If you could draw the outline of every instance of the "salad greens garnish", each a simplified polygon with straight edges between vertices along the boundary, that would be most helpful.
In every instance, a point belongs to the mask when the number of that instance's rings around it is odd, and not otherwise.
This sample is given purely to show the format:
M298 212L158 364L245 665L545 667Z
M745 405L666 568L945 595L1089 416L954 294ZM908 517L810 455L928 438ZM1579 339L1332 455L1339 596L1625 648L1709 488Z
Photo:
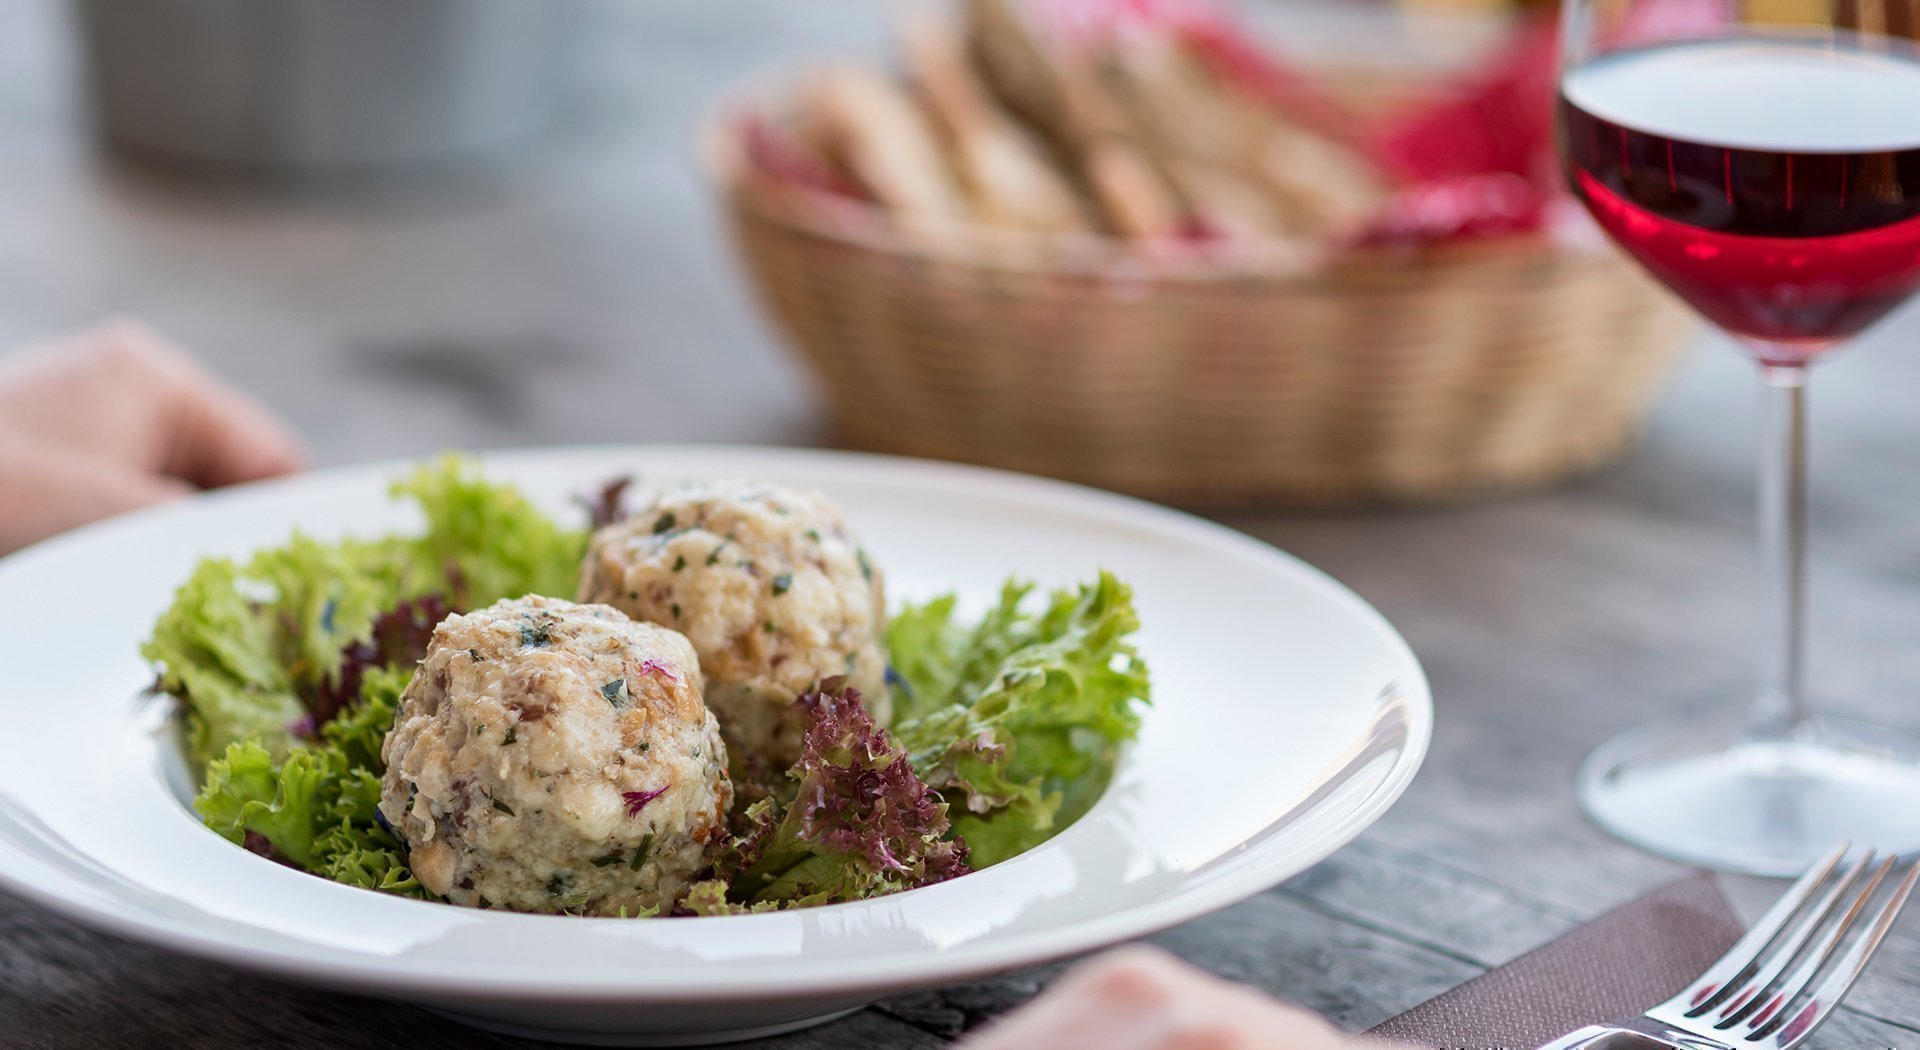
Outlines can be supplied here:
M313 729L326 724L360 697L364 676L372 669L396 665L412 666L427 649L434 629L450 612L442 596L430 594L413 599L403 599L393 608L375 618L366 639L353 641L342 651L339 663L331 678L322 680L314 690L303 697L309 712L309 718L298 735L311 736Z
M888 627L893 672L903 681L894 729L922 777L955 805L955 829L971 845L976 866L991 865L1033 847L1083 815L1104 790L1121 742L1135 736L1150 684L1145 665L1129 638L1138 626L1128 586L1106 571L1092 584L1052 593L1038 614L1025 611L1031 584L1008 582L997 605L972 626L954 622L955 600L951 595L901 610Z
M292 748L281 763L252 738L229 746L223 755L207 765L196 808L210 828L235 842L244 843L249 832L266 839L275 854L294 865L339 882L416 897L426 896L406 865L399 843L376 821L382 767L378 754L400 695L411 675L410 667L375 668L366 675L358 704L322 728L320 743Z
M1090 808L1108 781L1120 744L1135 735L1149 688L1145 666L1128 638L1138 625L1126 586L1104 572L1094 582L1035 600L1031 585L1013 581L977 623L961 620L952 595L897 610L887 635L895 714L891 730L878 724L844 680L828 680L794 702L804 733L801 759L789 770L737 767L733 839L674 914L728 914L860 899L933 883L1007 859L1051 837ZM346 884L419 898L430 897L408 869L404 848L380 815L381 747L400 698L440 619L520 594L572 595L588 535L544 515L512 487L488 482L458 457L420 467L391 491L419 507L423 528L382 538L323 541L303 534L243 561L206 559L180 588L142 651L159 668L159 687L182 703L187 753L202 785L195 807L212 830L273 859ZM620 515L625 480L612 482L588 504L597 523ZM652 843L628 852L610 851L594 863L640 870ZM617 678L600 688L615 709L629 701L627 682ZM660 792L646 790L622 799L635 814ZM534 645L545 627L535 620L524 627ZM770 584L778 595L792 582L780 575Z
M951 834L945 801L916 775L906 754L873 719L844 679L831 679L796 702L808 720L801 756L770 796L753 803L744 814L745 833L736 838L718 866L726 886L725 899L744 906L803 906L861 899L938 882L968 872L967 844Z
M326 542L297 533L286 546L258 552L243 566L224 558L205 559L178 592L141 652L160 668L159 687L185 703L191 761L202 769L232 745L251 738L277 760L284 758L308 719L323 724L326 711L312 708L340 686L343 663L354 645L374 642L374 620L409 600L439 595L453 611L481 607L506 597L530 593L572 594L587 538L583 530L568 530L553 522L510 486L488 483L457 457L422 467L391 490L417 504L427 523L421 535Z
M510 486L485 482L457 457L419 468L410 478L393 486L393 494L415 499L426 516L427 531L403 547L411 557L409 567L425 575L412 593L445 592L457 609L478 609L502 599L527 594L572 595L576 587L588 533L559 525Z

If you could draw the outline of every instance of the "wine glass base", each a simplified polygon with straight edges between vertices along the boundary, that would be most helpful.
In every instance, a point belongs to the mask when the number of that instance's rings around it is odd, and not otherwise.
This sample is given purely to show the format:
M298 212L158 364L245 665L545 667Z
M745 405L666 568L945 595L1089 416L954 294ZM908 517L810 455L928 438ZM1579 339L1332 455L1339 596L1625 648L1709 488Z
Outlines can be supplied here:
M1818 719L1789 739L1772 739L1686 721L1661 722L1631 730L1603 744L1585 761L1578 778L1579 797L1588 814L1606 830L1652 852L1713 869L1769 876L1795 875L1842 841L1895 853L1920 852L1920 742L1889 729L1837 719Z

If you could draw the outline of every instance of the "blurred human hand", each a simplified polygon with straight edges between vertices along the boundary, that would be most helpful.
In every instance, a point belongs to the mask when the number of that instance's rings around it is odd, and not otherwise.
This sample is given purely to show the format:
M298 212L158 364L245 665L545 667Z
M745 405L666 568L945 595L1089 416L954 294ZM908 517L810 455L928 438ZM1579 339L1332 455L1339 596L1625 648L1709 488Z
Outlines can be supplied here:
M1040 997L963 1044L963 1050L1358 1050L1369 1045L1338 1031L1319 1017L1200 971L1155 948L1129 947L1098 957L1069 972Z
M0 356L0 554L98 518L178 497L195 490L295 472L303 466L304 455L294 435L261 406L208 373L185 353L143 325L119 321Z

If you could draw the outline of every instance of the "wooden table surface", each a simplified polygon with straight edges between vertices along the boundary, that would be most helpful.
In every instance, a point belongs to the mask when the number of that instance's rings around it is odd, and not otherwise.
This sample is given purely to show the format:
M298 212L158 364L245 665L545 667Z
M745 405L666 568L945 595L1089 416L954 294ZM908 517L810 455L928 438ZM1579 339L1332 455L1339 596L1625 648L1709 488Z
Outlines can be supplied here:
M0 0L0 345L114 312L149 318L294 421L324 464L429 453L443 448L614 441L821 442L816 399L747 302L687 145L704 101L744 74L803 55L874 47L885 34L877 0L831 5L660 0L619 13L583 65L591 86L572 129L515 169L461 181L289 198L249 190L204 191L122 172L97 160L88 146L59 2ZM1682 872L1605 836L1581 818L1571 788L1577 761L1610 733L1661 715L1718 708L1735 718L1753 683L1752 376L1727 348L1702 340L1632 458L1598 476L1548 492L1426 512L1240 515L1226 520L1331 572L1374 603L1404 632L1431 672L1439 725L1427 765L1405 799L1357 843L1281 888L1153 939L1204 967L1365 1028ZM1918 354L1920 318L1910 312L1885 325L1814 384L1815 693L1833 709L1920 730L1920 528ZM505 1047L517 1042L458 1029L413 1008L313 991L110 939L0 895L0 1045L13 1050L123 1046ZM1048 968L882 1004L825 1027L756 1045L775 1047L932 1047L1029 997L1058 970ZM1909 920L1816 1046L1920 1048L1920 920ZM1750 915L1777 887L1736 880L1734 897Z

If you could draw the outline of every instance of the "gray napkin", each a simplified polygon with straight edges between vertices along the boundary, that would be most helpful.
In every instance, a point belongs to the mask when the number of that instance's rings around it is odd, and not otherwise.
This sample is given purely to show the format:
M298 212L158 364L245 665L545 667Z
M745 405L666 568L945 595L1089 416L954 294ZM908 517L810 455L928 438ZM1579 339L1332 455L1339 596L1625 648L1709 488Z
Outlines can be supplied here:
M1736 941L1745 930L1712 877L1703 873L1660 888L1509 962L1378 1025L1368 1035L1446 1050L1529 1050L1574 1029L1643 1011L1683 989Z

